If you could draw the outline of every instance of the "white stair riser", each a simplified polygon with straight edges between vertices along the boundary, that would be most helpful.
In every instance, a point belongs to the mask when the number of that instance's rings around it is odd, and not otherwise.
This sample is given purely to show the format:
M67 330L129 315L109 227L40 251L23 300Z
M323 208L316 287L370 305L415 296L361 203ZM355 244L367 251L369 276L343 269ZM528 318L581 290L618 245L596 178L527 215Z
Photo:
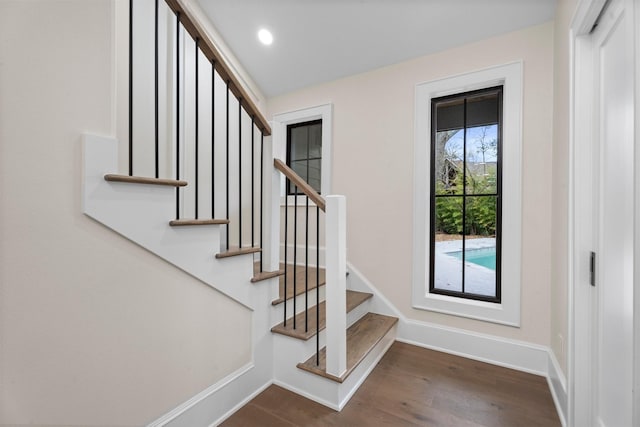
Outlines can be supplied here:
M273 306L271 310L272 314L271 318L272 322L271 326L275 326L283 321L284 303L280 303L280 304ZM301 294L296 297L296 313L302 313L305 309L305 294ZM310 308L316 305L316 290L314 289L309 292L308 299L308 307ZM288 299L286 305L287 315L287 319L293 316L293 307L294 309L293 299ZM321 302L325 300L325 287L322 285L319 289L320 299Z
M304 341L274 333L274 383L333 409L340 410L344 406L384 355L396 337L397 326L395 324L376 345L342 384L297 368L297 363L306 360L314 354L316 350L315 339ZM324 347L325 335L322 331L320 337L320 348ZM303 359L299 359L299 354L307 354Z
M347 328L351 326L356 322L361 319L364 315L371 311L370 308L372 298L370 298L365 301L347 313Z

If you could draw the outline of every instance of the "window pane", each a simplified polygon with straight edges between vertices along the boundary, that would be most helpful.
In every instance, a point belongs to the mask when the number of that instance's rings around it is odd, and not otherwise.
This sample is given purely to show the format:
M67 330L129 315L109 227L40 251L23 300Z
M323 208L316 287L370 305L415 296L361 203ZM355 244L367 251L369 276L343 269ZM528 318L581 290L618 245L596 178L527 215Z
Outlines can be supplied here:
M441 101L436 104L436 130L439 131L458 130L464 128L464 97L451 100Z
M496 212L497 196L467 196L465 203L465 235L469 236L494 237L496 233L497 217Z
M292 161L290 164L291 169L299 175L302 179L307 180L307 163L306 159L301 161ZM290 182L288 192L288 194L295 194L295 185ZM298 193L300 194L302 190L298 189Z
M463 194L462 176L464 155L464 99L455 99L435 103L435 121L437 126L435 130L435 141L433 141L435 194Z
M300 161L292 161L290 166L302 179L307 180L307 162L306 160L302 160Z
M299 126L297 127L292 127L290 130L290 159L291 161L307 159L308 153L308 126Z
M471 196L466 198L465 214L465 292L492 297L496 297L496 260L497 256L496 247L497 197L493 196Z
M433 268L434 286L437 289L462 292L462 259L451 255L451 254L462 250L462 197L436 197L435 218L434 269Z
M484 237L474 238L466 237L465 242L465 292L483 296L496 297L496 241L495 237Z
M440 241L436 240L434 252L434 267L433 271L434 277L434 288L447 291L462 292L462 261L460 257L455 256L456 253L460 253L462 246L462 240L461 236L456 237L449 235L454 240L446 240Z
M322 123L318 123L313 125L309 126L309 136L308 155L310 159L321 158L322 154Z
M499 91L493 91L491 92L485 92L478 95L467 97L466 127L478 127L497 124L499 120L498 107L498 97Z
M303 179L320 193L322 147L322 120L315 120L313 121L290 125L287 128L287 157L288 165ZM293 194L294 186L291 184L287 190L287 194Z
M309 160L309 170L307 182L319 193L321 193L321 159L317 159L315 160Z
M467 128L466 156L466 183L465 190L466 194L497 194L497 170L498 148L497 139L498 125L489 125L486 126Z

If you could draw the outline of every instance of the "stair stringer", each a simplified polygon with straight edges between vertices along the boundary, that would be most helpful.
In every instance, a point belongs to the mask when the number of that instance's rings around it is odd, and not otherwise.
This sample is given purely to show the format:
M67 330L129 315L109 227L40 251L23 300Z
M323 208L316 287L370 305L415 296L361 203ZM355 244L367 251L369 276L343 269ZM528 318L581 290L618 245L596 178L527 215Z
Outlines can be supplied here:
M337 411L341 410L375 367L395 340L397 326L393 326L343 382L341 383L310 373L297 367L298 363L306 360L316 352L316 338L314 337L306 341L275 333L273 337L274 365L274 383L282 387ZM366 314L372 310L372 297L347 313L347 328L355 323ZM319 343L320 349L326 345L326 333L323 329L319 335ZM279 318L273 325L277 324L283 320ZM325 297L321 297L322 302Z
M296 367L297 363L304 361L315 354L316 342L315 338L305 341L278 334L274 334L274 383L291 391L337 411L342 409L375 367L395 340L396 332L395 324L342 383L337 382L308 372ZM320 347L325 346L325 334L321 331L320 338ZM301 358L301 354L306 356Z
M278 283L277 278L258 284L250 283L253 267L252 257L244 255L217 260L214 255L220 246L220 226L212 225L197 227L171 227L168 222L175 216L175 188L148 184L115 183L104 181L104 174L118 172L118 141L113 138L85 134L82 139L83 157L82 209L85 214L213 288L252 310L252 359L244 366L176 407L147 426L188 427L221 422L273 382L273 339L269 328L271 312L270 302L277 293Z
M266 302L277 287L277 279L270 279L259 284L253 284L253 304L255 308L252 314L252 359L250 363L224 380L210 387L164 416L146 427L178 427L213 426L221 423L273 383L274 354L273 349L273 335L268 327L270 313Z
M83 141L84 178L82 192L82 209L85 214L170 263L199 280L250 309L255 308L252 304L254 287L249 282L253 269L252 257L246 256L233 257L222 260L216 259L214 255L220 250L220 225L171 227L168 222L175 217L175 188L157 185L108 182L104 180L104 175L118 172L118 140L111 138L84 134Z

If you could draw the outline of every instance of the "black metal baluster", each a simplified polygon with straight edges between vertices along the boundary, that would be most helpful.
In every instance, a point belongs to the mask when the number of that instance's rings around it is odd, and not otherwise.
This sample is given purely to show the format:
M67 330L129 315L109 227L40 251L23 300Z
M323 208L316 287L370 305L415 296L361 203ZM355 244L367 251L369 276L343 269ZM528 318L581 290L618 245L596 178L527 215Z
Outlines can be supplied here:
M228 79L226 82L226 219L229 220L229 90L229 86L230 82ZM226 225L226 247L229 251L229 234L230 228L228 222Z
M212 61L211 82L212 87L211 92L211 219L215 218L215 115L214 111L215 101L215 61Z
M284 295L283 293L284 301L284 325L286 328L287 320L287 302L288 280L288 247L287 249L288 243L288 196L286 195L287 191L285 189L285 216L284 239ZM288 189L290 184L289 180L287 177L285 180L286 187L284 188Z
M316 300L319 306L320 297L319 290L320 286L319 275L320 270L319 255L319 238L320 234L319 229L320 224L319 221L319 208L320 207L316 206ZM319 332L320 334L319 325L319 309L316 312L316 325L317 329L316 338L316 365L319 366Z
M180 12L176 12L176 17L176 179L180 180ZM180 206L179 202L180 196L180 187L176 187L176 219L180 219L180 215L179 210Z
M133 0L129 0L129 131L129 147L128 172L129 176L133 176Z
M255 241L254 236L255 231L254 229L255 223L254 200L255 202L254 175L254 168L255 170L254 159L255 155L254 140L255 115L252 115L251 120L251 193L251 248L255 247Z
M154 112L155 116L155 178L159 178L159 74L159 38L158 31L159 33L158 0L155 0L155 80L154 84L155 88L155 108Z
M195 136L195 188L195 214L194 218L198 220L198 216L199 208L198 210L199 192L199 160L198 162L199 154L199 44L200 40L197 36L195 39Z
M307 195L306 199L305 220L305 332L308 332L308 280L309 264L308 260L309 252L309 198ZM317 306L316 307L319 311L319 301L316 302Z
M264 179L263 175L264 155L264 149L263 145L264 141L264 135L261 130L260 160L260 248L263 248L263 183ZM260 272L263 272L263 251L260 254ZM278 267L279 270L279 264Z
M298 193L298 189L297 184L294 188L294 224L293 247L294 254L293 265L293 317L293 328L296 329L296 315L297 313L296 308L297 300L296 302L297 290L297 221Z
M242 104L242 98L238 98L238 236L239 238L238 243L238 247L241 248L242 246Z

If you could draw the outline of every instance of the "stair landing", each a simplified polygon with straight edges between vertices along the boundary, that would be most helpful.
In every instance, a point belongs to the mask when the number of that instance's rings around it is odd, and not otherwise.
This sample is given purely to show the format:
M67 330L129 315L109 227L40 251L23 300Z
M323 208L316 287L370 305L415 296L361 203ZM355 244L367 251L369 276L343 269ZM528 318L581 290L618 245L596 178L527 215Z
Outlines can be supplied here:
M397 317L393 317L372 313L368 313L347 329L347 368L344 374L339 377L330 374L326 372L326 347L322 348L319 355L319 364L316 366L316 356L315 354L306 361L297 365L297 367L304 370L340 383L344 381L365 358L376 345L398 321Z

